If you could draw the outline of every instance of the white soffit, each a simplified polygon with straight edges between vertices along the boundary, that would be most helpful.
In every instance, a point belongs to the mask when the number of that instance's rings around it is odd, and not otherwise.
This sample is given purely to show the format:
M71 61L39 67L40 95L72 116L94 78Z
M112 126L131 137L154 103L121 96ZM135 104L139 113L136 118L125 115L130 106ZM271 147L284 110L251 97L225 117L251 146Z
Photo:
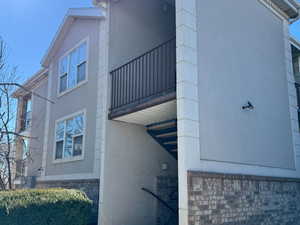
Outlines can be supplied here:
M149 108L122 116L114 119L114 120L119 121L130 123L137 124L145 126L151 124L159 122L173 119L177 118L176 101L177 100L175 100L164 103Z
M269 1L274 4L287 15L292 19L294 19L298 17L299 16L299 12L300 6L298 2L294 0L266 0L264 1Z

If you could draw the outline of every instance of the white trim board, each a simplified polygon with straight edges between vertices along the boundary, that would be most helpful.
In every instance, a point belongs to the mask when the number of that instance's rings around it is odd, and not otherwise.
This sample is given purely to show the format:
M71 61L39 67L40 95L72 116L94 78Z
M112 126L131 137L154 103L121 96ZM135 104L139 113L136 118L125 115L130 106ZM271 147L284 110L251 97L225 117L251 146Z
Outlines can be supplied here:
M62 181L79 180L84 180L99 179L99 176L95 175L97 174L88 173L86 173L81 174L77 174L59 175L51 175L42 177L38 177L37 180L38 181Z
M107 7L102 9L105 15L107 15L105 20L102 20L100 26L99 45L99 49L104 50L100 57L100 51L99 54L99 74L98 81L97 112L97 127L96 138L95 147L96 149L95 153L97 157L95 157L94 173L100 173L99 196L99 203L98 224L105 223L105 219L103 215L104 206L103 208L104 194L104 186L105 178L104 180L105 168L105 151L107 151L106 133L107 115L109 97L108 93L109 89L109 68L108 64L109 52L110 17L110 4L108 4Z
M295 38L296 37L290 36L290 41L292 45L300 51L300 41Z
M46 107L45 125L44 132L44 139L43 148L42 165L42 169L41 176L44 177L46 173L47 159L48 148L48 144L49 138L48 139L49 134L50 118L51 107L51 103L48 101L47 100ZM51 97L52 84L52 80L53 79L48 79L48 85L47 94L47 98L50 99ZM53 63L51 63L49 69L49 73L48 77L50 77L51 78L53 73Z

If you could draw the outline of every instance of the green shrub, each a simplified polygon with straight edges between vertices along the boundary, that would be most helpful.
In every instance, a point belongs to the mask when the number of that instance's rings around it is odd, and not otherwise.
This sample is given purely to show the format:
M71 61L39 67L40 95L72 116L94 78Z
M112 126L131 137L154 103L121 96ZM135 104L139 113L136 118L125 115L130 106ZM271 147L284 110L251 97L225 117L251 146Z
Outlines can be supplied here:
M92 202L87 197L85 194L77 190L51 189L43 189L39 190L28 190L6 191L0 192L0 224L3 225L86 225L90 215L91 207Z

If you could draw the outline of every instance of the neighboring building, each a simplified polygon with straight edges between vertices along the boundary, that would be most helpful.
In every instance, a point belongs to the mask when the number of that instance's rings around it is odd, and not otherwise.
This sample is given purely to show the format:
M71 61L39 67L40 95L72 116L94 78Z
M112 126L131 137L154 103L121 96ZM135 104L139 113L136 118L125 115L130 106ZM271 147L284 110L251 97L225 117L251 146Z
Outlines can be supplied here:
M27 88L54 102L46 101L19 89L13 96L20 99L17 129L39 138L30 140L28 146L33 162L26 164L26 178L19 186L34 187L62 187L83 189L95 203L95 221L97 209L99 205L99 224L110 225L167 224L194 225L247 224L285 224L298 225L300 220L300 141L298 120L297 87L300 57L300 44L295 40L290 40L289 24L297 20L300 6L295 0L222 0L199 1L169 0L124 0L114 1L96 0L94 8L70 9L42 62L43 69L25 84ZM157 194L169 207L151 195L149 191Z
M31 186L31 182L35 183L35 177L39 176L42 169L42 167L40 163L42 159L44 134L46 101L38 96L46 96L47 92L48 78L48 69L43 69L39 71L23 84L24 89L18 89L13 95L13 97L18 99L18 107L16 125L16 132L25 137L33 137L31 138L21 138L20 136L16 142L16 178L15 183L17 186ZM33 91L36 95L32 95L29 91Z

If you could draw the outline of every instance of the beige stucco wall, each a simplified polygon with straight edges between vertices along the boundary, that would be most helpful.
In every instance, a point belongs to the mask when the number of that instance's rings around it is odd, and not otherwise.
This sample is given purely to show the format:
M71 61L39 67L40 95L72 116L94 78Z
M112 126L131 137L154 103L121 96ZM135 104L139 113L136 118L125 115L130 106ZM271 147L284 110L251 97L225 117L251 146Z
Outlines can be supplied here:
M96 112L98 71L99 47L99 20L87 19L76 19L67 32L58 50L50 63L49 79L51 79L50 92L50 97L56 104L50 104L49 113L49 122L46 158L45 175L50 176L77 174L90 174L94 172L95 135L96 131ZM56 120L77 112L82 110L86 110L86 128L84 151L84 159L79 161L60 163L53 163L54 155L54 144L55 122ZM87 38L88 40L88 82L66 94L60 97L57 95L58 77L58 59L80 42Z
M120 1L111 1L110 6L110 41L109 68L111 69L116 68L134 58L139 56L171 38L175 37L175 9L170 4L164 11L164 1L158 0L124 0Z
M33 94L32 99L32 119L30 131L30 136L32 137L29 141L30 156L26 163L28 168L27 173L28 176L39 176L42 166L43 147L44 141L44 130L45 124L46 106L47 102L43 99L40 98ZM47 94L47 90L48 82L46 77L33 91L37 94L46 98Z
M200 140L200 152L199 159L214 161L265 166L288 169L295 169L295 164L289 108L287 76L285 56L284 33L283 21L277 17L269 10L257 1L237 1L233 0L225 1L212 0L197 2L198 59L199 96ZM255 108L251 111L242 111L242 106L250 100Z
M102 210L100 214L102 223L106 225L122 224L125 225L138 225L140 224L151 225L155 224L155 208L157 201L146 193L140 189L144 187L149 189L155 192L156 177L160 175L170 175L177 176L177 161L168 153L151 137L147 134L145 128L142 126L120 122L108 121L107 126L107 132L104 175L102 182L104 182L103 190L104 196ZM168 171L161 171L161 163L167 163L169 167Z
M151 137L147 133L145 127L138 125L121 122L107 120L106 125L105 154L103 171L103 175L100 179L100 189L103 197L100 201L100 223L109 225L120 224L126 225L151 224L155 224L156 217L155 212L157 201L146 193L141 190L142 186L155 192L156 177L160 175L170 175L177 176L177 161L169 154ZM125 1L110 2L109 13L109 70L115 68L140 55L175 36L175 11L171 6L167 11L163 11L163 1L156 0L152 1L144 0L123 0ZM161 163L167 163L169 167L168 171L161 171ZM109 107L110 86L108 79L108 109Z

